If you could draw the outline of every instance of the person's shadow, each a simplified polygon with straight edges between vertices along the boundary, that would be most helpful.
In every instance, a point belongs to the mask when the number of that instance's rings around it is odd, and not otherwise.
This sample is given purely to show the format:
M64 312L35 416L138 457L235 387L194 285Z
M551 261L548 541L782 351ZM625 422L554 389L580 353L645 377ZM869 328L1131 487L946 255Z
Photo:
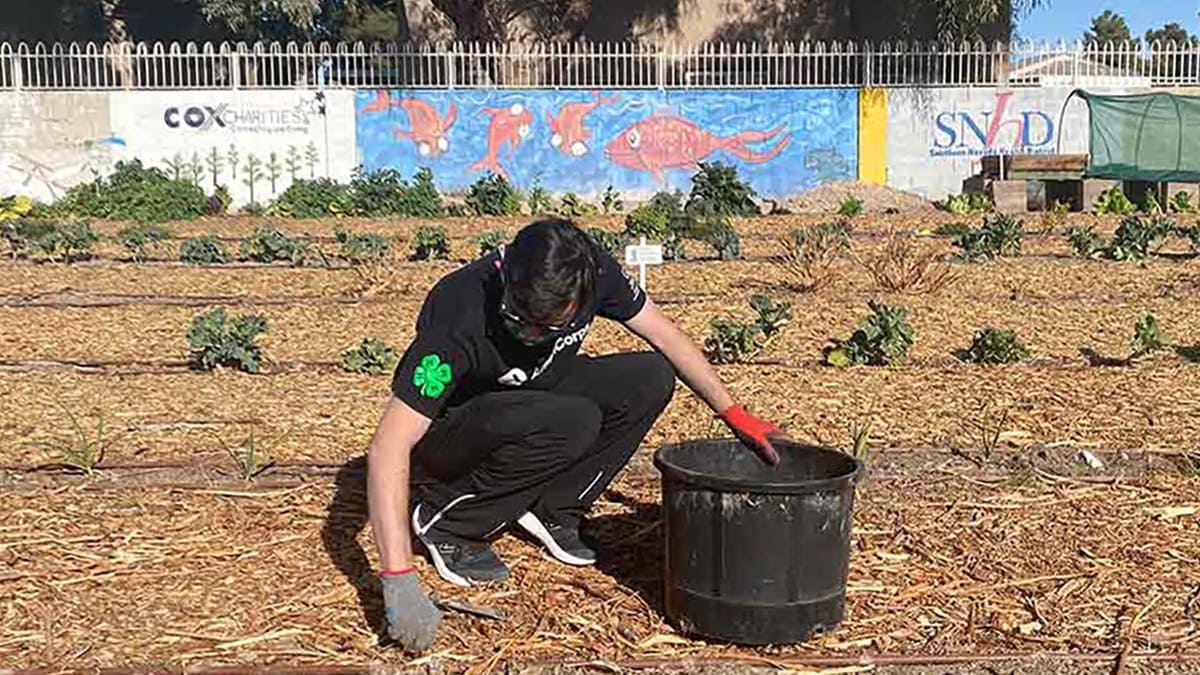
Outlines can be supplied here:
M586 521L585 532L596 538L600 546L597 568L620 585L635 592L661 616L663 611L663 577L664 551L661 507L658 503L638 501L611 488L606 495L609 500L629 506L633 513L591 518ZM335 480L335 492L328 506L327 515L322 531L323 546L336 567L356 589L365 622L379 637L381 647L393 644L387 633L381 586L366 552L358 539L369 519L366 482L367 461L364 455L350 460L338 470Z
M629 506L633 511L615 515L599 516L585 520L584 532L596 539L599 546L597 568L619 585L636 593L660 616L664 616L664 535L662 510L660 503L640 501L611 488L606 494L607 500Z
M340 571L356 589L366 624L379 636L382 646L390 642L387 632L381 585L358 538L369 519L366 486L366 456L360 456L352 459L339 469L335 479L335 492L329 504L326 520L322 528L322 541L327 554Z

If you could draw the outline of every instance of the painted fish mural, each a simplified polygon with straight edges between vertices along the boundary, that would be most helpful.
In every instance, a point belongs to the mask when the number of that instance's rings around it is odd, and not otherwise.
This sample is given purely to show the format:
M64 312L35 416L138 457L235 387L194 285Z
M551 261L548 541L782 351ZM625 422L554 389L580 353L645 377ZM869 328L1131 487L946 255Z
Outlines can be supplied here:
M532 121L532 112L522 103L515 103L507 108L485 108L479 112L490 117L487 133L487 151L485 156L468 167L467 172L486 170L506 178L507 174L499 162L499 155L503 147L507 145L507 156L511 157L522 140L529 135Z
M827 147L810 150L804 157L804 167L813 173L820 183L831 182L842 179L850 173L850 165L836 147Z
M588 144L593 132L584 126L584 118L599 106L616 102L620 100L619 94L603 98L599 91L593 91L594 101L565 103L559 110L557 116L552 116L548 109L544 114L552 133L550 144L568 157L579 158L591 151Z
M784 131L784 125L779 125L767 131L742 131L726 137L719 137L703 130L697 124L671 113L658 112L624 129L605 149L605 154L612 162L626 168L650 172L660 183L666 184L665 169L698 169L698 163L720 149L754 165L771 160L786 148L791 138L787 133L769 149L758 153L745 144L772 141Z
M551 193L573 192L585 199L596 200L608 185L639 201L660 190L687 190L699 163L719 161L732 165L762 196L779 200L830 181L853 179L857 171L858 91L847 89L778 89L758 91L689 89L675 91L599 88L586 90L459 89L455 90L372 89L355 91L356 158L366 171L390 168L409 176L425 166L433 170L440 190L465 190L486 172L504 176L515 187L527 189L536 183Z
M455 103L451 101L444 118L430 103L414 98L392 100L386 91L380 90L377 94L375 100L363 107L361 113L383 112L392 107L399 108L407 113L409 122L409 130L393 130L393 136L398 139L411 139L419 155L437 157L449 149L448 134L456 119L457 115Z

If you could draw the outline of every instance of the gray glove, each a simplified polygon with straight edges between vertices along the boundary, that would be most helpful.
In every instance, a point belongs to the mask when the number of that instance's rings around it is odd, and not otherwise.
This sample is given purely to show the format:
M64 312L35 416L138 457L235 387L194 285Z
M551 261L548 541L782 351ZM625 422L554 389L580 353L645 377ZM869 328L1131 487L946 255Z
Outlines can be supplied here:
M433 645L441 619L441 613L422 589L418 576L414 571L406 574L391 574L381 576L389 636L407 649L414 651L424 651Z

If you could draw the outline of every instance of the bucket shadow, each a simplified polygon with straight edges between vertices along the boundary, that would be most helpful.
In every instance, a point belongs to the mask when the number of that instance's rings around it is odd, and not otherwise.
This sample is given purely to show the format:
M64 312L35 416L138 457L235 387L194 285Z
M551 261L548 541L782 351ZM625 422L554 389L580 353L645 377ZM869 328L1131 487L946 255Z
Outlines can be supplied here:
M368 521L368 510L366 486L366 456L360 456L352 459L339 469L335 479L335 492L329 504L326 518L321 533L323 546L330 559L356 590L366 625L379 636L381 647L392 643L387 634L381 586L364 549L357 539Z
M597 569L623 587L639 595L654 611L665 619L664 592L664 535L661 504L640 501L611 488L605 495L609 501L625 505L632 509L632 513L597 516L586 521L584 533L596 539L599 547Z

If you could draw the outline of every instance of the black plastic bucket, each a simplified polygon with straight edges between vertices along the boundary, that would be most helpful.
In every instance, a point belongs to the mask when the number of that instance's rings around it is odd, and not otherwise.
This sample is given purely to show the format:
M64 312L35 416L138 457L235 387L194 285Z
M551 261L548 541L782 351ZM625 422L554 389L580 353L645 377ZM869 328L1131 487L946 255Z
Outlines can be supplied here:
M854 492L862 467L859 461L837 450L782 442L774 443L782 458L778 467L770 467L736 440L701 440L661 447L653 458L663 477L663 503L666 537L666 614L682 632L743 644L799 643L838 627L843 617Z

